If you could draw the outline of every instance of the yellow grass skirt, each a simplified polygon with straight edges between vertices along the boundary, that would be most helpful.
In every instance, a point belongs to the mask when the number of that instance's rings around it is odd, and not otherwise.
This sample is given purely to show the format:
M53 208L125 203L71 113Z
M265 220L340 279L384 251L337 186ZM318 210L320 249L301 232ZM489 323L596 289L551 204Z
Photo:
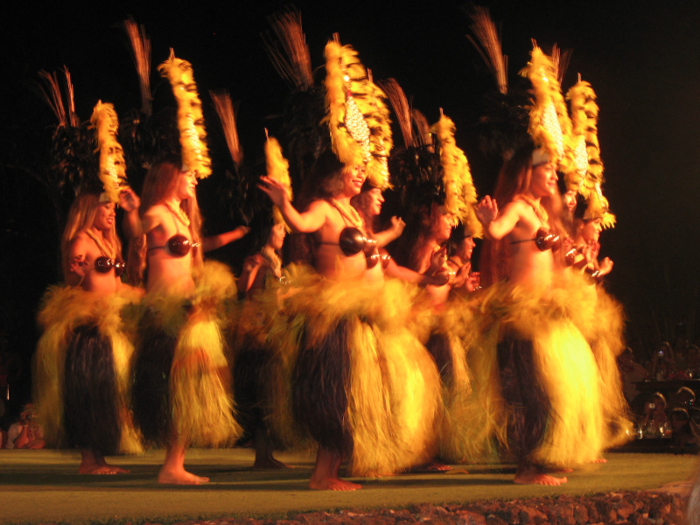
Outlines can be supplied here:
M281 301L278 292L272 290L266 303L273 321L267 340L275 351L270 381L275 391L269 419L277 434L289 448L307 448L316 444L349 456L349 473L358 476L373 476L391 474L429 459L436 451L438 425L441 411L439 374L431 357L407 327L413 299L409 288L397 281L390 281L378 288L362 281L342 282L330 281L307 269L292 266L289 278L292 282Z
M44 437L49 447L60 447L65 445L64 418L64 387L66 354L76 332L79 328L87 326L96 327L100 335L110 343L114 366L115 388L114 397L116 401L121 433L118 452L132 454L141 452L140 438L134 429L131 412L128 408L129 393L130 363L134 347L122 321L121 313L125 308L138 302L140 293L130 288L106 297L87 292L78 287L54 286L49 288L43 297L38 322L43 331L34 357L33 370L33 398L37 407L39 419L44 429Z

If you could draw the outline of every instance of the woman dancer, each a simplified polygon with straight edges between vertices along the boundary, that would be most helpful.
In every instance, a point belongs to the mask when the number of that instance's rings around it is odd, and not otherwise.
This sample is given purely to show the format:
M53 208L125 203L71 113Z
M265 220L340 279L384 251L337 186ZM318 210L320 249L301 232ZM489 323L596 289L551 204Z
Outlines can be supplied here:
M165 461L158 476L159 483L186 484L199 484L209 480L187 472L184 467L185 451L188 446L219 446L232 443L241 431L235 420L230 391L230 373L225 355L220 324L223 320L223 299L234 294L234 280L225 266L217 263L202 263L201 219L196 197L197 180L193 171L183 170L180 159L173 157L158 163L149 170L144 183L141 212L143 231L147 238L146 281L145 307L140 318L132 397L134 414L146 441L167 446ZM224 238L215 238L203 245L218 246L229 238L240 236L240 232L225 234Z
M103 457L121 452L140 452L140 445L133 430L127 399L128 369L133 347L124 330L121 315L123 307L138 300L141 292L121 282L121 276L125 267L121 254L121 244L115 228L115 202L119 202L126 213L126 223L137 223L139 200L127 184L122 150L116 139L119 120L111 104L98 102L90 121L97 130L97 140L101 150L99 175L103 185L102 191L83 189L72 204L61 244L62 266L66 286L49 288L38 320L45 330L39 342L35 357L34 376L34 395L49 445L64 445L80 449L82 457L79 474L107 474L126 473L125 469L107 464Z
M125 469L107 464L104 457L120 452L136 452L141 449L134 437L126 401L127 367L133 348L121 327L120 310L127 304L138 300L140 293L120 281L125 266L121 258L121 245L114 226L116 218L114 203L101 199L101 193L84 189L73 203L61 243L64 278L68 286L49 290L38 318L46 330L38 345L35 366L35 397L45 428L47 443L56 445L64 441L67 446L80 449L82 457L79 474L107 474L126 473ZM128 206L129 199L122 198L123 207L134 214L137 210Z
M312 233L316 243L315 266L320 275L337 282L352 282L362 279L366 266L366 258L361 249L353 255L346 255L341 247L341 233L352 227L362 227L356 212L350 205L350 199L359 193L365 180L364 166L346 167L340 163L332 152L328 151L321 156L314 167L315 178L326 184L320 191L324 197L312 201L304 213L297 212L290 203L286 189L278 180L266 176L261 178L261 188L279 209L285 221L295 233ZM362 486L339 479L339 469L344 456L350 452L352 440L342 416L348 408L344 385L329 385L328 392L320 392L321 396L316 402L322 404L333 398L341 397L340 402L346 406L337 407L341 420L334 420L324 414L308 414L309 420L318 416L318 420L305 421L311 434L319 444L316 462L309 484L311 489L356 490ZM318 382L321 378L309 374L306 379L297 377L296 391L311 388L313 382ZM308 415L298 410L296 415L303 418ZM318 352L328 351L321 343ZM319 366L331 366L326 361ZM323 369L315 369L319 373L324 373ZM333 184L339 189L332 190Z
M561 307L553 290L558 270L552 250L558 248L560 227L557 220L560 203L558 196L556 167L546 151L530 147L521 150L504 166L498 180L495 199L486 196L479 204L477 213L489 241L485 244L483 272L496 282L501 278L508 279L491 288L482 308L497 320L500 386L508 415L508 443L517 457L516 483L556 485L566 482L566 478L556 478L545 473L545 468L565 468L596 460L602 447L602 422L599 377L591 351L580 333L567 319L552 315Z

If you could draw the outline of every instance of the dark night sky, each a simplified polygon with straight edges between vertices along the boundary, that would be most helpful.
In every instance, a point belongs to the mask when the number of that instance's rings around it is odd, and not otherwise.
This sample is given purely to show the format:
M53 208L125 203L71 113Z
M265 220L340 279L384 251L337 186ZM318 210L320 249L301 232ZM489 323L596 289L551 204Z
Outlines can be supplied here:
M669 328L679 321L693 322L698 303L700 158L700 4L681 0L661 9L658 2L551 2L484 0L494 19L502 24L503 51L509 55L511 80L527 61L532 37L547 51L554 42L574 50L563 88L569 89L579 73L594 86L600 107L599 136L607 180L604 189L618 218L618 227L602 235L603 253L616 261L608 288L623 301L632 320L629 337L656 337L655 322L664 338L672 337ZM274 132L288 90L266 57L259 34L268 29L266 17L287 4L268 0L219 2L206 0L171 2L172 8L153 7L147 2L91 2L75 8L71 2L56 2L39 10L38 3L28 3L17 16L3 20L1 65L5 80L2 99L3 137L17 126L52 126L54 116L25 86L26 79L37 79L38 70L54 71L66 64L73 75L78 116L87 120L97 99L114 102L118 113L140 106L138 83L123 31L117 25L130 14L146 28L152 42L152 69L167 58L169 46L192 63L202 99L208 105L207 89L227 88L239 105L238 127L249 161L262 155L265 125ZM417 107L434 123L441 107L457 124L457 143L467 152L480 196L492 191L497 168L477 150L475 131L483 95L494 87L493 79L465 37L470 24L457 1L437 0L419 3L298 1L314 67L323 66L323 45L335 33L358 50L362 62L372 69L375 79L395 77ZM48 279L30 272L33 249L21 248L28 253L13 254L28 262L12 268L2 283L22 283L27 302L35 304ZM24 236L36 229L52 230L55 220L49 211L33 211L30 217L2 215ZM167 85L158 79L154 84L156 104L168 104ZM213 146L221 143L217 124L208 123ZM14 323L5 305L3 325Z

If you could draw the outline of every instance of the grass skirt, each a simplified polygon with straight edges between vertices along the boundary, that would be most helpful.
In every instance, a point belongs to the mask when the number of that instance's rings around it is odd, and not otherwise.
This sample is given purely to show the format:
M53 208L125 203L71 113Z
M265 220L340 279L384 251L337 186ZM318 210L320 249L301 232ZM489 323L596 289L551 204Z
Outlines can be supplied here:
M34 399L48 446L89 449L102 455L121 453L137 453L141 451L140 438L134 430L131 413L128 408L129 388L129 364L134 348L122 322L121 311L138 300L138 293L130 288L104 298L75 287L50 287L42 301L38 321L44 332L39 341L34 359Z
M486 406L487 435L497 435L521 462L546 467L575 467L598 459L606 443L605 404L601 375L589 345L569 315L570 298L562 288L536 289L499 283L486 290L481 303L482 335L481 347L473 366L474 377L480 377L476 391L491 397L482 401ZM488 387L482 383L495 380L498 388Z
M390 474L429 459L436 451L437 425L441 412L439 375L432 359L415 337L406 329L412 298L404 285L397 281L389 281L379 289L361 281L337 282L325 279L311 271L293 268L291 278L293 284L273 320L268 339L275 350L270 383L276 386L269 418L283 442L293 448L303 448L315 443L322 447L348 456L350 475L371 476Z
M583 278L577 276L565 283L568 294L574 301L575 308L572 308L569 314L590 345L601 377L601 398L605 401L603 405L604 416L606 423L606 433L604 439L604 447L609 448L623 444L631 439L633 423L628 419L629 409L623 393L621 376L617 363L617 358L626 347L623 334L625 318L621 304L606 292L602 286L592 286L587 284Z
M234 408L231 392L231 375L227 358L222 328L225 323L225 300L235 295L235 282L226 265L207 261L201 275L196 278L196 290L192 298L147 294L142 304L134 364L134 383L132 389L132 402L135 418L147 442L167 445L175 433L180 441L189 446L202 447L226 446L235 442L241 431L234 417Z
M257 432L264 432L276 446L281 446L266 421L271 400L270 368L274 352L266 341L271 319L265 315L262 306L258 301L246 300L231 314L235 322L232 326L231 343L233 368L232 372L234 383L234 396L237 408L237 420L244 430L239 441L244 442L252 440Z
M430 301L418 299L415 304L418 313L416 322L413 327L434 360L440 374L442 390L442 414L439 425L438 454L445 461L452 463L466 463L475 458L476 453L472 439L473 427L479 416L472 403L472 388L469 369L467 363L467 348L465 344L475 331L471 313L471 308L467 301L460 297L453 297L437 313L422 307Z

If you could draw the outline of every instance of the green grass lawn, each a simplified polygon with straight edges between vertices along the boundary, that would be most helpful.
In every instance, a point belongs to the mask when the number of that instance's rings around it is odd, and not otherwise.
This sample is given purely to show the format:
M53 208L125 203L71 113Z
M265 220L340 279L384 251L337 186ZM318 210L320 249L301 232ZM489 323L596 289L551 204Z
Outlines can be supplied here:
M0 522L65 522L166 520L233 515L282 515L293 512L346 508L401 507L417 503L454 503L485 499L510 499L559 494L580 494L657 488L666 483L687 479L697 468L695 457L645 454L608 454L608 463L568 475L569 483L559 487L517 486L512 483L514 465L487 465L455 466L453 472L442 474L406 474L387 478L355 480L363 483L363 490L351 493L308 491L307 482L312 466L313 457L280 453L278 458L297 468L283 471L252 471L253 451L248 449L190 450L187 465L193 473L211 477L211 483L195 487L162 486L156 483L156 476L163 457L163 451L154 451L142 456L113 458L113 463L131 469L131 474L116 476L86 476L77 474L79 455L52 451L0 450Z

